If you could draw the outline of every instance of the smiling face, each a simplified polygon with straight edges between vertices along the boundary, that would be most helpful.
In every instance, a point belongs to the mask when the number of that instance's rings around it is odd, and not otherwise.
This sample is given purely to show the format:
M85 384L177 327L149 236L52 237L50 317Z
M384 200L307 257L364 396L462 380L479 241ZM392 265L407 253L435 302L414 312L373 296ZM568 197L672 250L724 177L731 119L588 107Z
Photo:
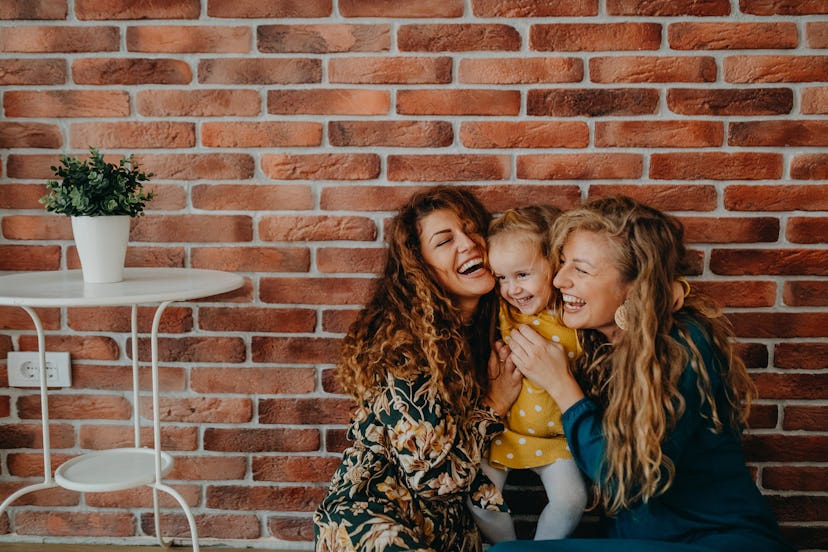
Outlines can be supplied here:
M547 307L552 296L551 267L533 242L510 233L496 235L489 243L489 263L499 286L500 295L509 303L527 315L534 315Z
M469 231L466 224L450 209L439 209L428 214L419 220L419 235L423 259L432 269L440 286L449 294L455 298L464 315L464 319L470 319L481 297L493 289L495 281L490 272L485 268L483 255L485 248L482 236Z
M615 323L614 314L616 310L624 301L630 283L624 281L615 261L614 249L609 237L605 234L581 230L576 230L567 237L563 245L559 269L553 280L554 286L561 291L563 300L563 321L566 326L575 329L593 329L601 331L611 342L621 331Z

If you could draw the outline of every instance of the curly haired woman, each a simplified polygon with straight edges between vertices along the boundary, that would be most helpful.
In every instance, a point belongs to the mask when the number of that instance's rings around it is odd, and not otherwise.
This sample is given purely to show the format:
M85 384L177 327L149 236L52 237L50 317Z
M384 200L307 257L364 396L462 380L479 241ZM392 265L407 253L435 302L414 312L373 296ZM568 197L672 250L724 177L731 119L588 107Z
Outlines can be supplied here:
M314 514L316 551L481 551L482 541L467 505L469 499L487 508L504 509L501 493L480 472L480 460L491 438L503 430L502 418L519 392L521 377L512 364L498 359L501 343L491 350L497 299L493 291L495 280L485 267L485 234L490 217L471 193L440 185L414 196L399 212L390 225L385 269L368 304L358 315L343 342L337 373L344 389L357 403L348 434L354 445L347 449L330 485L329 493Z
M511 333L511 357L520 372L551 394L563 411L563 426L575 461L593 483L596 495L610 519L610 540L576 539L535 542L514 541L493 547L491 552L619 550L639 551L742 551L785 552L793 549L783 540L773 514L759 492L745 464L740 435L754 390L745 366L734 349L730 327L720 311L696 293L690 293L681 309L674 313L671 284L688 271L682 226L676 219L625 197L596 200L561 216L553 227L554 248L560 263L553 282L561 293L563 323L578 330L584 350L573 375L561 346L544 340L526 325Z

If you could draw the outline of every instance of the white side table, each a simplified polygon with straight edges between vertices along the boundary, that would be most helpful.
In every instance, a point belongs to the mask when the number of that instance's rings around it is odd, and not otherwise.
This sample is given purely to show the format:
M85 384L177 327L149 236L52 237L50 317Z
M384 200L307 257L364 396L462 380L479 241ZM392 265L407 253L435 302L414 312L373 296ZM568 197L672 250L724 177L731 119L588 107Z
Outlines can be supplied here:
M161 449L158 373L158 349L157 336L161 317L166 307L172 302L189 300L224 293L241 287L245 281L240 275L212 270L177 268L126 268L122 282L101 284L83 283L81 270L32 272L0 276L0 305L21 307L29 314L36 328L40 363L40 385L43 443L44 481L20 489L6 498L0 506L0 514L18 497L34 491L59 486L80 492L100 492L121 490L146 485L153 487L155 528L159 543L165 547L170 545L161 536L158 491L164 491L176 499L186 515L191 533L193 552L199 552L195 520L187 503L177 491L162 483L162 477L172 468L173 458ZM134 447L91 452L77 457L61 465L52 476L45 360L45 337L41 322L34 307L73 307L77 306L131 306L133 391ZM139 304L157 304L151 331L152 398L153 407L153 449L141 448L140 439L137 309Z

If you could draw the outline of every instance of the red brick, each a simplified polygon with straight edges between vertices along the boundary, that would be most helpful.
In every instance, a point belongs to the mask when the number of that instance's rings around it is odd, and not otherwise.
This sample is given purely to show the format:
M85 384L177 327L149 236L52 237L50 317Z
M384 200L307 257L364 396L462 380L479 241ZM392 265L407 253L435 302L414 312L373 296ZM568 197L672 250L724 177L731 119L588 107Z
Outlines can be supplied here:
M387 251L383 248L348 248L322 247L317 250L317 269L323 273L365 273L378 275L383 269Z
M154 180L217 180L224 179L239 180L252 178L255 166L253 158L249 154L223 153L212 154L148 154L136 155L136 159L146 170L154 173Z
M824 343L800 343L778 343L775 347L774 362L776 367L786 369L822 370L826 368L825 358L828 358L828 344Z
M201 127L201 140L203 145L209 147L247 148L266 147L276 148L283 147L308 147L321 145L322 137L322 124L313 122L271 121L267 122L241 122L203 123Z
M126 537L135 535L135 519L132 513L110 513L59 511L20 511L15 514L15 532L21 535L31 535L61 537Z
M370 84L446 84L452 81L452 59L448 57L384 57L365 57L333 58L329 60L328 78L331 83Z
M659 92L654 89L633 88L625 89L608 89L563 89L529 90L527 94L527 116L556 116L560 117L585 116L591 117L606 116L654 115L659 107Z
M219 362L236 363L243 362L246 358L245 344L240 337L203 337L167 338L158 338L158 357L160 362ZM139 361L146 362L151 361L150 350L150 339L139 338Z
M640 178L642 174L642 156L637 154L619 153L615 154L603 153L585 154L550 154L522 155L517 158L517 178L538 180L603 179Z
M207 487L207 507L212 508L234 510L261 510L266 509L270 511L296 511L313 512L328 492L324 487L313 487L281 486L275 487L257 486L253 487L241 486L214 486Z
M349 413L352 401L348 399L312 398L306 399L287 398L283 399L260 399L258 404L259 424L307 424L311 419L316 424L326 425L333 424L346 424L349 419Z
M310 267L310 253L306 247L242 247L235 246L227 248L219 247L205 247L193 248L191 255L191 265L195 268L209 268L237 272L307 272Z
M828 421L828 409L821 405L810 406L794 405L786 405L784 409L783 428L788 431L804 430L807 431L823 431Z
M261 240L282 242L287 241L328 241L337 240L374 241L378 235L376 225L370 218L350 216L304 216L300 217L282 216L263 217L259 224L258 233Z
M247 462L246 458L240 455L236 456L225 455L219 456L187 456L177 455L173 468L166 478L170 480L183 480L204 481L244 479L246 472Z
M823 49L828 48L828 24L824 21L810 21L805 24L807 39L807 45L811 48L819 48Z
M309 309L279 309L256 307L246 307L242 308L232 307L201 307L199 311L199 324L200 328L211 331L273 332L313 332L316 325L316 311Z
M72 240L73 237L70 218L65 216L58 216L51 214L44 215L13 215L2 217L2 233L5 238L15 240Z
M397 44L400 51L451 52L474 51L518 51L521 46L521 37L519 32L512 26L500 24L430 24L404 25L400 26L397 32Z
M661 43L661 24L651 23L572 24L556 23L558 24L535 24L530 27L529 46L531 50L542 51L593 51L658 50Z
M824 154L805 154L794 156L791 165L791 178L801 180L823 180L828 179L828 155Z
M125 91L107 90L50 90L42 91L6 91L3 96L6 117L49 118L102 117L124 117L130 114L129 94Z
M682 218L685 229L685 240L689 243L748 243L777 242L780 235L780 222L778 218L770 217L741 218L737 217L709 218L694 218Z
M824 121L804 120L775 120L769 121L734 122L728 125L728 144L735 146L780 146L784 147L799 146L828 146L828 122Z
M609 15L644 16L725 16L731 13L730 0L707 0L700 2L696 0L672 0L668 2L641 2L637 0L607 0L606 10Z
M253 404L252 399L248 398L190 397L161 397L159 401L160 415L162 422L172 422L206 424L241 424L253 421ZM144 397L141 401L141 410L142 416L148 419L152 419L152 397Z
M742 12L755 15L769 16L772 15L797 15L820 14L828 13L828 9L822 0L739 0L739 7Z
M72 307L67 309L67 325L77 331L90 331L131 332L131 307ZM159 330L163 333L182 333L191 331L193 327L192 307L171 305L164 310L159 323ZM139 332L150 332L156 311L155 307L138 307L137 318L137 328Z
M597 57L589 60L589 69L592 82L603 83L625 82L630 83L689 82L714 82L717 77L717 69L715 59L710 57L644 56L620 56L616 57Z
M819 218L815 217L790 217L787 222L786 227L786 236L791 243L804 243L813 244L828 243L828 218L823 217Z
M510 171L508 157L501 155L447 155L389 155L387 172L389 181L417 181L424 182L490 180L502 180L508 177Z
M130 236L133 241L170 242L247 242L252 241L252 222L249 216L243 215L148 215L135 219Z
M828 480L828 468L815 466L767 466L762 469L762 488L789 491L824 492L824 482Z
M737 211L811 211L828 210L828 186L822 185L791 185L787 186L779 185L730 185L725 188L724 195L724 205L726 209Z
M92 508L153 508L153 491L149 486L113 492L95 493L85 493L86 505ZM184 499L186 503L192 507L199 506L200 491L196 485L174 485L173 487ZM162 508L176 508L180 507L176 499L164 492L158 493L159 503Z
M371 281L363 278L340 278L333 280L327 278L286 277L282 278L260 278L260 296L262 301L266 303L347 305L360 304L367 300L371 285Z
M331 452L336 452L340 453L344 451L346 447L350 446L354 443L348 439L347 436L346 430L342 429L330 429L325 432L326 451Z
M136 109L139 114L151 117L178 116L212 117L229 116L253 116L261 114L261 101L259 93L254 90L137 90L136 95Z
M449 18L462 16L464 12L464 0L408 0L404 2L397 2L393 0L339 0L338 5L340 14L346 17L370 17L395 18Z
M750 280L752 281L691 281L691 288L695 291L710 297L723 308L744 308L773 307L776 302L776 294L777 286L775 282Z
M380 161L378 156L374 154L333 154L321 153L304 155L282 154L273 154L263 155L261 160L262 170L269 178L287 180L364 180L378 177L380 170Z
M764 434L762 435L750 435L745 438L745 450L748 461L753 462L769 461L774 462L821 462L828 453L828 437L820 435L796 435Z
M262 363L335 363L339 353L340 339L301 337L275 337L253 336L251 343L252 357L253 362Z
M823 496L814 496L770 495L768 499L780 523L791 522L814 522L818 520L820 516L819 512L828 511L828 500Z
M591 184L589 188L589 199L625 195L643 202L655 208L667 211L714 211L717 207L717 193L714 187L707 185L694 185L684 184L680 186L668 185L644 185L640 184L628 185Z
M55 125L45 123L25 122L0 122L0 148L8 149L13 148L40 148L59 149L63 144L63 139L59 127Z
M460 60L457 75L458 82L473 84L506 84L580 82L584 77L583 61L576 58L546 57L533 57L529 58L466 58Z
M749 418L747 425L751 430L760 429L774 429L778 426L779 418L779 408L775 405L769 405L752 403Z
M416 147L446 147L451 145L454 137L451 123L444 121L331 121L328 128L328 139L331 145L349 147L353 146Z
M272 536L278 539L289 541L313 541L314 537L314 525L312 519L308 517L303 518L291 517L274 516L267 519L267 529Z
M327 311L324 311L322 317L322 329L327 332L340 333L344 334L356 318L357 311L353 310L331 310Z
M334 25L262 25L257 27L257 44L259 52L272 53L290 53L294 52L322 54L327 53L358 52L381 52L389 50L391 44L390 25L385 24L367 25L353 25L338 24Z
M520 108L520 95L519 91L500 90L467 89L433 90L401 90L397 92L397 113L411 115L518 115Z
M14 27L6 27L0 35L0 52L56 52L65 53L88 52L117 51L119 47L120 35L118 27L114 27L46 26L18 26Z
M61 249L59 245L46 245L42 246L28 245L0 245L0 269L8 271L58 270L60 267Z
M73 123L70 128L70 142L72 147L80 149L94 145L101 148L190 148L196 145L195 134L195 124L184 122L123 122L105 123L97 122L95 123Z
M226 368L196 367L191 370L190 383L193 391L201 393L225 393L259 395L292 394L310 393L314 391L316 370L309 368Z
M286 58L221 58L219 59L205 59L198 62L198 83L203 84L246 84L251 85L320 83L322 78L320 59Z
M224 27L216 25L204 26L148 26L128 26L126 37L126 46L128 51L135 52L196 53L246 53L251 51L252 41L252 31L247 27Z
M313 195L311 189L305 185L296 185L282 184L274 186L262 185L235 185L229 184L223 185L199 185L192 187L192 197L193 205L199 209L216 210L258 210L278 207L279 211L288 210L307 210L313 207Z
M763 399L786 400L823 400L828 397L828 374L767 373L761 373L753 375L759 398Z
M290 90L268 90L267 103L267 112L273 114L359 115L381 115L388 114L390 109L390 95L388 91L378 90L336 89Z
M9 0L4 2L0 6L0 20L59 20L66 19L68 11L67 0Z
M130 447L134 446L134 428L132 423L119 425L97 425L87 424L80 427L78 435L78 443L81 448L93 450L104 450L114 448ZM196 450L198 434L196 427L184 428L168 426L162 427L161 439L162 448L169 451L184 450ZM141 446L153 447L153 427L145 426L140 429L139 442Z
M577 16L593 16L598 14L598 0L580 0L568 2L551 2L544 0L472 0L472 6L473 14L478 17L554 17Z
M720 122L706 121L597 121L595 125L595 147L634 147L653 148L666 147L681 148L704 147L719 147L723 144L724 136L723 126Z
M695 23L681 22L668 25L668 42L671 48L677 50L732 50L755 49L789 49L798 47L798 35L796 23L736 23L732 22L710 23Z
M39 203L39 199L48 192L44 185L36 185L16 184L4 182L0 189L0 209L41 209L43 206Z
M670 110L678 114L687 115L749 116L754 115L780 115L790 113L793 108L793 91L788 88L724 89L681 89L673 88L667 91L667 104Z
M8 473L13 476L22 478L33 477L43 477L43 455L39 451L36 453L10 453L7 457ZM76 456L73 454L62 454L59 453L51 455L52 473L62 464Z
M319 450L320 441L319 429L255 428L209 428L204 429L204 451L234 452L307 452Z
M823 306L828 306L828 282L824 281L799 281L785 281L783 288L783 298L784 304L792 306L811 306L816 307Z
M532 121L511 122L507 121L497 122L479 121L481 122L465 122L461 123L460 140L463 145L470 148L586 148L589 144L589 129L585 122L546 122Z
M200 14L200 0L171 0L160 3L136 3L130 0L75 0L75 15L82 20L133 19L197 19Z
M46 335L46 351L62 351L69 352L73 360L79 359L100 360L116 360L120 357L118 343L111 337L86 335L84 336L63 334L65 335ZM37 340L36 335L31 336L20 336L19 341L20 351L37 351Z
M76 84L103 85L175 84L191 84L193 77L192 72L188 64L184 61L172 59L120 58L81 58L72 61L72 77Z
M94 365L83 364L73 361L72 370L73 387L80 389L119 390L133 390L133 379L132 366ZM158 372L158 383L160 391L180 392L185 390L185 376L183 368L160 366ZM151 366L140 366L139 371L139 388L145 391L151 390Z
M542 203L552 204L562 209L568 209L581 205L581 192L578 186L569 184L562 184L552 181L541 184L525 184L515 185L506 183L472 187L471 191L479 198L489 212L498 213L517 205L521 206Z
M0 447L5 450L25 448L42 449L43 445L42 435L42 425L38 423L15 423L3 425L3 432L0 432ZM74 428L68 424L54 423L49 425L49 436L51 447L55 449L66 449L75 447Z
M729 313L728 317L733 324L737 336L751 338L791 338L824 337L828 336L828 313L824 312L740 312L738 313Z
M392 186L339 186L327 187L321 191L320 200L320 207L325 210L357 210L365 212L376 211L389 211L397 209L412 195L426 187Z
M11 85L55 85L64 84L67 79L67 65L64 59L22 59L6 58L0 60L0 85L6 86Z
M810 275L823 276L828 275L828 250L810 249L783 249L779 250L759 249L715 249L711 251L710 268L715 274L741 275L756 274L793 275Z
M251 473L254 481L297 482L312 482L329 483L340 462L340 457L300 456L281 457L263 456L253 458Z
M810 87L801 89L801 101L800 110L802 114L828 114L828 87Z
M264 2L257 0L208 0L207 15L216 18L311 18L331 16L332 11L331 0L304 0L300 2L286 1Z
M651 155L650 177L654 179L673 179L750 180L777 179L782 176L782 155L774 153L738 153L708 152L706 153L671 153L655 154Z
M254 515L219 514L205 515L194 515L199 538L214 539L225 541L231 539L254 539L262 537L258 518ZM190 530L188 521L180 510L178 514L162 514L160 521L161 533L166 537L173 537L185 539L190 538ZM144 535L155 535L155 527L154 514L146 513L141 516L140 524Z
M725 82L736 83L792 82L800 82L823 81L828 80L828 56L793 56L771 55L758 55L754 56L729 56L724 58L723 65L723 77Z

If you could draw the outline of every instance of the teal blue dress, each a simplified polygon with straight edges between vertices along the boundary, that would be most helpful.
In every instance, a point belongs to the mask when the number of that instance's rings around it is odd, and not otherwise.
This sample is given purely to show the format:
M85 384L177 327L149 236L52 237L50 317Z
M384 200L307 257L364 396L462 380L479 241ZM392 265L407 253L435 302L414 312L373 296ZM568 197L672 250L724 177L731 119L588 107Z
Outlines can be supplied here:
M788 552L795 550L782 537L773 513L757 488L746 466L739 431L731 427L715 434L708 418L709 405L703 411L695 373L688 364L679 382L679 390L685 401L685 411L663 445L663 452L675 462L675 478L672 486L663 494L621 512L609 521L609 539L570 539L532 542L514 541L494 546L490 552L510 552L520 550L563 552L601 550L657 551ZM582 471L593 481L600 479L606 444L602 430L602 411L592 399L584 398L563 413L563 426L574 458ZM727 422L729 409L719 372L720 363L706 335L697 323L681 316L681 321L701 355L710 380L722 421ZM674 330L673 337L686 346L685 342Z

